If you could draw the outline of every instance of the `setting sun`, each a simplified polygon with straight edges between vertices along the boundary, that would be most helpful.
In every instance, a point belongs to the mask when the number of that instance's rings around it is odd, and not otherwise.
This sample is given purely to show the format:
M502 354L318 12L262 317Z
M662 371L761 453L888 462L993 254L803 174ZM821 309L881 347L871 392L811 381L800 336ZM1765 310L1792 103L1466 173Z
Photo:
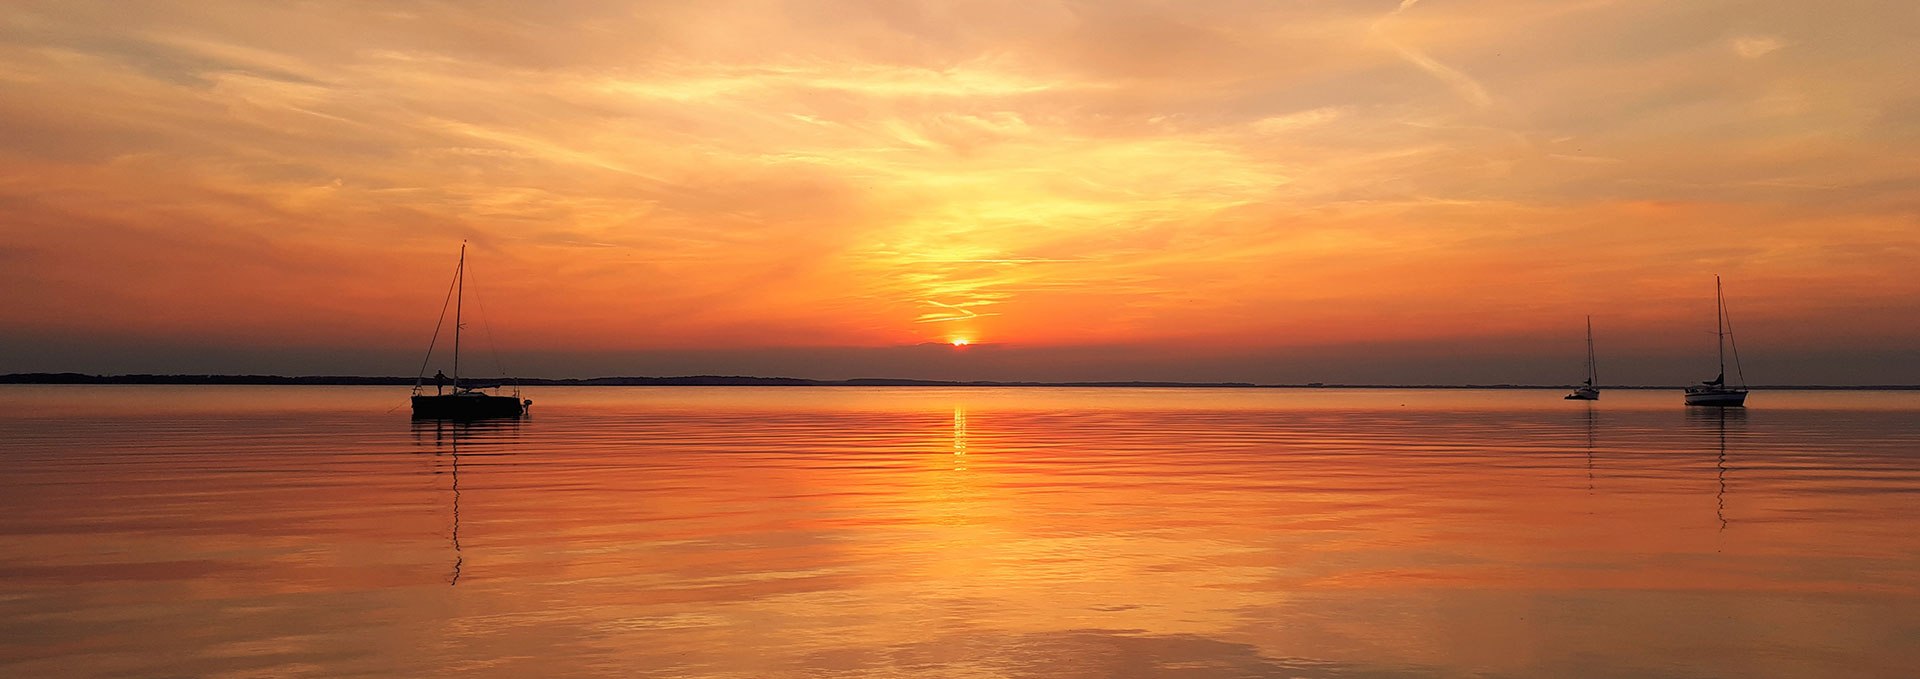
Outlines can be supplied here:
M964 347L970 345L970 340L966 338L953 338L950 343L956 347Z

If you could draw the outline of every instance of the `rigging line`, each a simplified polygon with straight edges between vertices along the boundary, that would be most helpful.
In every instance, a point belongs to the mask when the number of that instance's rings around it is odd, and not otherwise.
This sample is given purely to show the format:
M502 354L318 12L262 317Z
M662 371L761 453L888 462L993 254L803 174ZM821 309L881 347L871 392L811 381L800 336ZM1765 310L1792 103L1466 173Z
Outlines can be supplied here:
M1723 297L1720 302L1722 314L1725 319L1726 327L1726 337L1729 346L1732 350L1736 364L1736 373L1743 388L1746 386L1743 370L1739 357L1737 346L1737 340L1734 335L1731 325L1730 313L1727 309Z
M437 342L438 335L444 323L445 313L452 300L458 279L458 266L456 272L456 277L450 281L448 293L443 301L443 307L436 321L435 330L431 339L428 350L416 379L416 388L420 386L424 379L424 371L430 363L433 350Z
M476 304L479 309L482 320L483 330L486 334L489 344L489 351L495 360L496 368L503 379L508 377L498 352L497 344L491 331L490 318L486 312L483 300L476 287Z

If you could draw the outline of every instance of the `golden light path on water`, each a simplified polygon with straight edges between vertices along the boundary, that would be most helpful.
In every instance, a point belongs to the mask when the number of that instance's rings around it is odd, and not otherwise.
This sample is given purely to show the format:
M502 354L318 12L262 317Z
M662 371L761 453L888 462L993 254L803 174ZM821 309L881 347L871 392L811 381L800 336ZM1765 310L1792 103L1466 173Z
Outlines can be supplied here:
M1920 490L1920 393L1763 392L1748 411L1683 410L1674 392L1609 391L1600 403L1569 403L1545 391L827 388L549 388L529 420L467 425L407 422L394 388L161 387L11 387L0 389L0 583L0 673L14 676L185 675L627 676L1740 677L1899 677L1920 662L1920 539L1911 530L1911 497Z

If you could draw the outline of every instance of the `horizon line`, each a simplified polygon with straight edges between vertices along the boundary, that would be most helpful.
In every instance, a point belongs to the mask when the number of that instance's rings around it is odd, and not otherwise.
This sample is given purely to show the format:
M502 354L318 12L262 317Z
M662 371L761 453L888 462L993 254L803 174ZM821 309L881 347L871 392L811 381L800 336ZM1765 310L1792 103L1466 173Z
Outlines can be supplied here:
M1305 382L1301 383L1264 383L1220 381L1142 380L1079 380L1057 381L1008 380L950 380L880 377L866 377L833 379L706 374L671 376L603 376L583 378L504 377L465 381L479 389L506 385L571 387L580 386L703 386L860 387L1070 387L1204 388L1259 389L1565 389L1579 384L1442 383L1406 384ZM105 375L71 372L34 372L0 374L0 385L112 385L195 386L403 386L429 383L425 379L394 376L159 373L132 373ZM1747 389L1798 390L1920 390L1920 384L1839 385L1835 384L1783 384L1775 385L1747 385ZM1597 385L1602 389L1637 390L1682 389L1689 385Z

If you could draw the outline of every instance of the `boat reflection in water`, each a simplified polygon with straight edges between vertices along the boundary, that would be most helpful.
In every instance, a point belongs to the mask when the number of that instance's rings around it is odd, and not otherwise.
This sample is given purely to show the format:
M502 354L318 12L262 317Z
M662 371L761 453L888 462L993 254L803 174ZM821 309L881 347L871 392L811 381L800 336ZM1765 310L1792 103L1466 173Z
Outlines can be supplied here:
M1583 418L1585 426L1585 446L1587 489L1589 497L1594 493L1594 465L1595 433L1597 422L1597 412L1593 403L1587 403Z
M504 419L456 421L417 419L413 423L412 433L416 446L432 447L433 475L446 475L449 479L450 516L449 541L454 559L447 580L450 586L459 584L464 564L464 557L461 541L461 515L460 455L463 437L470 449L477 445L484 445L518 437L520 419Z
M1725 530L1729 522L1726 515L1727 475L1727 438L1729 427L1737 434L1744 430L1747 418L1747 411L1740 408L1713 408L1709 409L1688 409L1688 419L1690 423L1713 431L1716 439L1715 460L1717 489L1716 494L1716 514L1721 530Z

